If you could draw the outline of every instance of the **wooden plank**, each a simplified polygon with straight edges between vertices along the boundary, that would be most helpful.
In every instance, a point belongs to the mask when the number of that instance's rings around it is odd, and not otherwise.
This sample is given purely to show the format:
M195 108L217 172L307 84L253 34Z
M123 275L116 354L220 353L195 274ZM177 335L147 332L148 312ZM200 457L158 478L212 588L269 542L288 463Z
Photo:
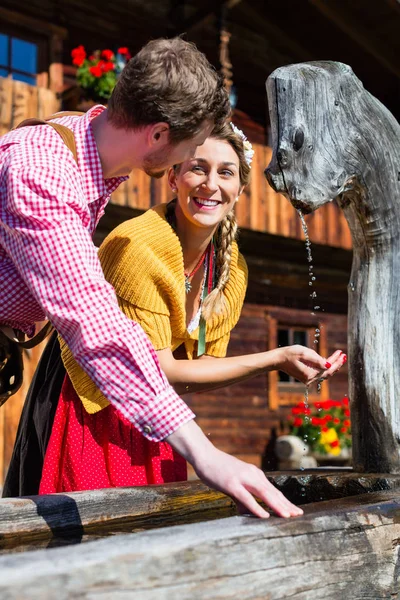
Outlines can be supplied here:
M50 90L42 87L38 87L37 90L38 95L37 98L38 102L35 114L38 118L46 118L59 111L61 107L60 101L54 93Z
M77 534L103 535L111 532L144 528L156 528L172 524L193 522L225 517L235 513L232 501L225 495L210 489L200 481L196 481L136 487L115 488L20 498L0 499L0 549L36 540ZM390 490L394 493L400 486L400 475L357 474L344 470L314 469L301 472L285 472L279 471L266 473L269 480L294 502L301 504L362 494L369 494L377 491Z
M8 132L11 128L12 119L13 95L13 80L10 78L6 78L0 77L0 135L3 135Z
M400 524L399 493L387 492L313 504L306 507L304 516L288 520L273 518L265 521L247 517L233 517L210 522L184 525L158 530L118 536L72 547L59 548L0 557L0 596L11 599L88 598L125 598L131 600L166 600L172 598L191 600L234 598L257 600L281 600L295 597L300 600L323 597L327 600L342 598L397 598L399 591L397 570ZM330 568L320 568L325 560Z

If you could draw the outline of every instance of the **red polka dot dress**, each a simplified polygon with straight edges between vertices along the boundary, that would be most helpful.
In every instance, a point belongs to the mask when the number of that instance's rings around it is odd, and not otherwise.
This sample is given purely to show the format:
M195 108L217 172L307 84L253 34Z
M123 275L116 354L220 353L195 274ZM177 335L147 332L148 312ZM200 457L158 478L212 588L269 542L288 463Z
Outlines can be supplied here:
M125 486L137 486L187 480L186 461L166 442L153 442L148 440L128 421L110 405L94 414L89 414L84 408L69 379L66 375L62 389L48 446L46 451L39 494L87 490Z

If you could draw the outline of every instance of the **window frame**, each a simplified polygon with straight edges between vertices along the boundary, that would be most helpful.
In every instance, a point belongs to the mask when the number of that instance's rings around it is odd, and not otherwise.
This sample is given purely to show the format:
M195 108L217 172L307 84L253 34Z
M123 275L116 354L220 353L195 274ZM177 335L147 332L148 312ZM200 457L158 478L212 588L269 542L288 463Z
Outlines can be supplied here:
M35 78L37 86L48 87L55 92L61 92L63 85L62 56L63 40L67 38L68 33L66 29L38 19L24 15L15 11L0 7L0 32L8 36L16 37L28 42L35 43L38 49L37 60L37 71Z

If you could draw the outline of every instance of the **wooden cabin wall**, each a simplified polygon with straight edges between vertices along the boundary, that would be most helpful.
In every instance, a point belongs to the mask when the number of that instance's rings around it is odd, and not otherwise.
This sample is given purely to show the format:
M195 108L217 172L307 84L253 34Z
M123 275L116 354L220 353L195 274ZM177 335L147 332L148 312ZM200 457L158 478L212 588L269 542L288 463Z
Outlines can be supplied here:
M264 453L274 434L287 433L287 418L294 403L298 398L292 396L293 403L281 393L277 406L272 406L272 399L276 391L271 388L273 384L267 373L240 383L213 391L185 396L185 399L196 414L198 424L218 448L254 464L261 466ZM309 319L309 311L250 304L245 303L239 322L232 333L227 356L261 352L271 349L275 344L270 341L269 317L278 312L282 321L289 319L294 323ZM325 330L326 336L326 357L338 349L347 351L347 316L323 313L319 318ZM334 377L323 383L322 398L340 399L347 395L347 366L345 365ZM319 399L315 391L310 394L311 401ZM303 399L303 386L301 386L300 399Z

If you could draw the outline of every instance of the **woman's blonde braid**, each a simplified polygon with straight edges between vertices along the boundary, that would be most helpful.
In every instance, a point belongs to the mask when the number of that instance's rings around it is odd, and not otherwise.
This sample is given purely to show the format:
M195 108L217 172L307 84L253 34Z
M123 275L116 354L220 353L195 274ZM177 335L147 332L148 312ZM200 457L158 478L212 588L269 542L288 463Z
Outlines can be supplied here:
M206 298L203 303L202 310L202 316L207 321L215 314L221 314L225 308L225 300L223 292L226 285L229 280L230 274L230 268L232 253L232 245L237 233L237 223L235 214L232 210L224 219L220 225L215 239L217 253L216 260L216 271L218 275L218 282L215 288Z

